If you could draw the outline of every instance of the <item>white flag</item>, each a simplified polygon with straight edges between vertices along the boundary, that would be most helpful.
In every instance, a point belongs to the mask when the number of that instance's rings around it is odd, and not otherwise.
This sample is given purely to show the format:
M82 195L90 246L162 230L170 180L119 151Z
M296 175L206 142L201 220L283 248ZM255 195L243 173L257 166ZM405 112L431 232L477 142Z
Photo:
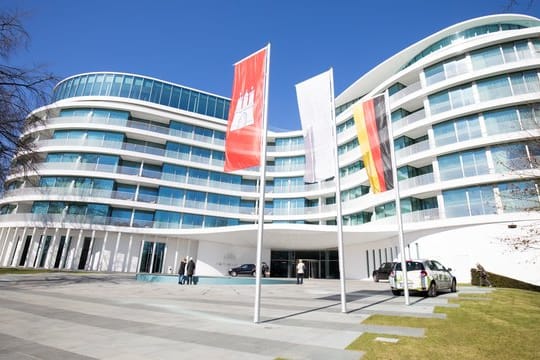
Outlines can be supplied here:
M327 179L335 176L336 167L335 163L336 159L335 148L335 124L332 106L333 102L332 70L328 71L318 75L296 85L297 98L301 122L304 135L306 168L304 178L305 182L310 183Z

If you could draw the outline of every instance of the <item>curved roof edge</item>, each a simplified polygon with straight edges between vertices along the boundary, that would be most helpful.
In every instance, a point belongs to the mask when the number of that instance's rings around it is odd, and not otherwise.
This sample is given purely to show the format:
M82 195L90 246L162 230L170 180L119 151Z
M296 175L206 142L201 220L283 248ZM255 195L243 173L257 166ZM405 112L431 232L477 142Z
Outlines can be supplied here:
M58 82L53 88L53 93L55 92L57 87L61 84L73 78L74 78L86 75L108 74L113 75L124 75L138 77L160 82L166 84L183 88L200 93L224 99L225 100L230 101L231 99L227 97L222 95L218 95L210 92L179 84L145 75L124 72L114 71L93 71L91 72L87 72L75 74L67 77Z
M357 80L334 99L337 107L353 100L362 94L367 94L379 85L384 79L381 80L381 74L388 74L387 78L399 72L404 65L408 63L411 59L424 49L436 42L448 36L467 29L478 26L485 25L492 23L503 22L521 24L524 22L533 22L540 26L540 19L532 16L519 14L494 14L467 20L453 25L439 31L411 45L375 67Z

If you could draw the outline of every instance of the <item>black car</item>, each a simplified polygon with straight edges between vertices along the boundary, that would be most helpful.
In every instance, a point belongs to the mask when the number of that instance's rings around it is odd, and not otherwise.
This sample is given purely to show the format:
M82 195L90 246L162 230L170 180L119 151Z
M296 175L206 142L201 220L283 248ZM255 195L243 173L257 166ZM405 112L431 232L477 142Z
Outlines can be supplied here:
M386 263L382 263L378 269L374 270L372 274L374 282L378 282L380 280L388 280L388 279L393 267L394 262L384 262Z
M230 268L228 272L230 276L237 277L235 276L242 275L248 275L255 276L256 272L256 265L254 264L243 264L239 266L238 267Z

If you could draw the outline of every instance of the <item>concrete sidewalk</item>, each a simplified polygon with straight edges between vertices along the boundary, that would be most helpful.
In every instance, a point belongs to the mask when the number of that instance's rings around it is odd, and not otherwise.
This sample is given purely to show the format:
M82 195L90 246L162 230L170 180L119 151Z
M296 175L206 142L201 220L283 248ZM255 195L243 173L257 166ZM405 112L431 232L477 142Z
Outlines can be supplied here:
M346 346L364 332L406 336L423 336L423 329L385 326L363 325L362 321L373 313L429 317L439 317L445 314L433 314L434 306L449 306L446 300L456 294L447 294L434 298L411 297L411 306L405 306L403 297L392 297L388 283L376 283L364 281L347 281L348 314L341 313L339 280L306 280L304 285L268 285L261 288L261 324L253 323L254 301L254 285L184 286L169 284L136 282L134 275L116 274L45 274L0 276L0 359L108 359L112 360L157 359L179 359L199 357L203 359L273 359L280 357L291 359L360 359L362 352L344 350Z

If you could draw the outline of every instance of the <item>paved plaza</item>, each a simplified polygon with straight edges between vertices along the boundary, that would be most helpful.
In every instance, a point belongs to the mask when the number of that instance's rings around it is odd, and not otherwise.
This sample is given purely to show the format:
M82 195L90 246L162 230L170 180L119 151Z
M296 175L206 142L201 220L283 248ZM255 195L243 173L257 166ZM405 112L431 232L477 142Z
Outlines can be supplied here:
M373 332L389 338L393 336L424 336L424 329L361 324L363 320L373 313L383 314L444 318L444 314L434 314L434 306L458 306L448 303L448 298L457 294L445 294L435 298L411 297L411 306L405 306L403 297L393 297L386 282L347 281L347 313L341 313L339 280L306 280L304 285L263 285L261 291L261 323L253 323L255 287L251 285L200 285L184 286L167 283L136 282L134 274L83 274L49 273L42 274L0 276L0 359L18 360L43 359L97 359L120 360L155 359L274 359L278 357L289 359L360 359L363 353L344 349L363 332Z

